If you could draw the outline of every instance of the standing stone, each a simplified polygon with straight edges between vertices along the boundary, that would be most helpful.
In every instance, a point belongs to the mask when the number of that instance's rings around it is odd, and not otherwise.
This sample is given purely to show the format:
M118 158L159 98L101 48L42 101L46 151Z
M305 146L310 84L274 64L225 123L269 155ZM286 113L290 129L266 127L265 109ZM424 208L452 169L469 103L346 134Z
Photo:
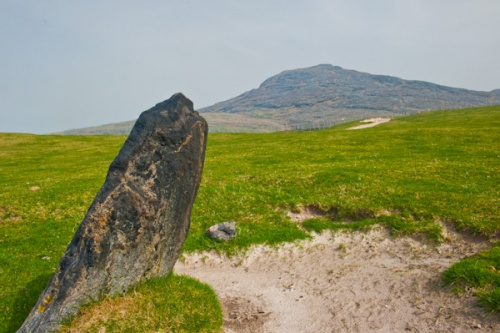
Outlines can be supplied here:
M201 179L208 129L207 122L194 111L192 102L181 94L176 94L169 99L142 113L116 158L110 165L105 183L98 193L60 262L56 272L18 332L51 332L57 330L62 320L77 313L82 304L97 300L103 296L123 293L132 286L151 277L166 275L171 271L178 257L189 228L191 211Z

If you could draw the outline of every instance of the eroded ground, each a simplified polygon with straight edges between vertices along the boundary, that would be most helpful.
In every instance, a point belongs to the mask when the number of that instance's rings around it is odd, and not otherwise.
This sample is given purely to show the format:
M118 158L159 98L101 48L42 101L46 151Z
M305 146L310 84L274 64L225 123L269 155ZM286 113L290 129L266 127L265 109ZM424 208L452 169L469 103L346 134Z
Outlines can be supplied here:
M219 295L225 311L224 327L226 332L424 332L500 332L500 318L496 315L489 315L477 305L475 298L469 293L457 296L440 285L440 274L453 263L486 247L487 242L460 235L448 229L448 243L437 246L409 238L392 238L384 228L376 228L369 232L335 233L328 232L315 236L313 240L294 244L286 244L276 248L256 246L243 255L229 258L212 253L203 253L186 256L175 265L175 273L189 275L211 285Z

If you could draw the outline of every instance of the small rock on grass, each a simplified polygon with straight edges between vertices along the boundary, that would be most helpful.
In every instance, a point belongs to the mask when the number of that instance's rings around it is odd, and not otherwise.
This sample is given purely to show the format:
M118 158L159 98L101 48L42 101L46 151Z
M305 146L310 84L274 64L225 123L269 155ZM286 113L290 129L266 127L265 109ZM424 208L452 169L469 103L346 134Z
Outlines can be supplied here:
M222 240L229 241L236 237L236 222L234 221L231 221L227 222L223 222L212 226L206 230L205 235L210 238L218 240Z

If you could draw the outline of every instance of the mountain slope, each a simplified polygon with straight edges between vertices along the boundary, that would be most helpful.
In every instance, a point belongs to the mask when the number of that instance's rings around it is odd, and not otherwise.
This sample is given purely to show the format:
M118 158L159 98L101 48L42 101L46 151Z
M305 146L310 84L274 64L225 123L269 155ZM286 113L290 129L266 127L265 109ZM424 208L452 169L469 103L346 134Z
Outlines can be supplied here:
M448 87L427 82L407 80L383 75L375 75L323 64L312 67L285 71L266 80L256 89L246 92L234 98L197 110L207 119L211 132L227 131L240 132L267 132L291 129L316 128L328 126L341 122L372 117L391 117L416 113L422 111L452 109L500 104L500 89L487 92ZM59 134L124 134L129 132L134 122L125 122L62 132Z
M251 117L271 119L289 127L299 127L310 124L325 125L342 121L360 119L365 117L406 115L422 111L459 108L500 104L500 95L498 91L484 92L449 87L421 81L411 81L389 76L368 74L330 65L320 65L312 67L285 71L266 80L257 88L234 98L199 110L202 113L222 112L227 113L242 113Z

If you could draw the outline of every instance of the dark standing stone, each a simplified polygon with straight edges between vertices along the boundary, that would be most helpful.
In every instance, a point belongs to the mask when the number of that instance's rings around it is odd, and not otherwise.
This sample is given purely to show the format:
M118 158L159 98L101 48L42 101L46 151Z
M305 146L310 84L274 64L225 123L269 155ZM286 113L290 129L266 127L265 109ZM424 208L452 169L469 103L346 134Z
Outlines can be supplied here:
M111 163L105 183L97 195L61 260L55 274L18 332L50 332L57 329L63 319L76 314L81 305L98 299L102 296L123 293L132 286L151 277L166 275L171 271L178 257L189 228L191 211L201 179L208 129L207 122L194 111L192 102L181 94L176 94L169 99L142 113L115 160Z

